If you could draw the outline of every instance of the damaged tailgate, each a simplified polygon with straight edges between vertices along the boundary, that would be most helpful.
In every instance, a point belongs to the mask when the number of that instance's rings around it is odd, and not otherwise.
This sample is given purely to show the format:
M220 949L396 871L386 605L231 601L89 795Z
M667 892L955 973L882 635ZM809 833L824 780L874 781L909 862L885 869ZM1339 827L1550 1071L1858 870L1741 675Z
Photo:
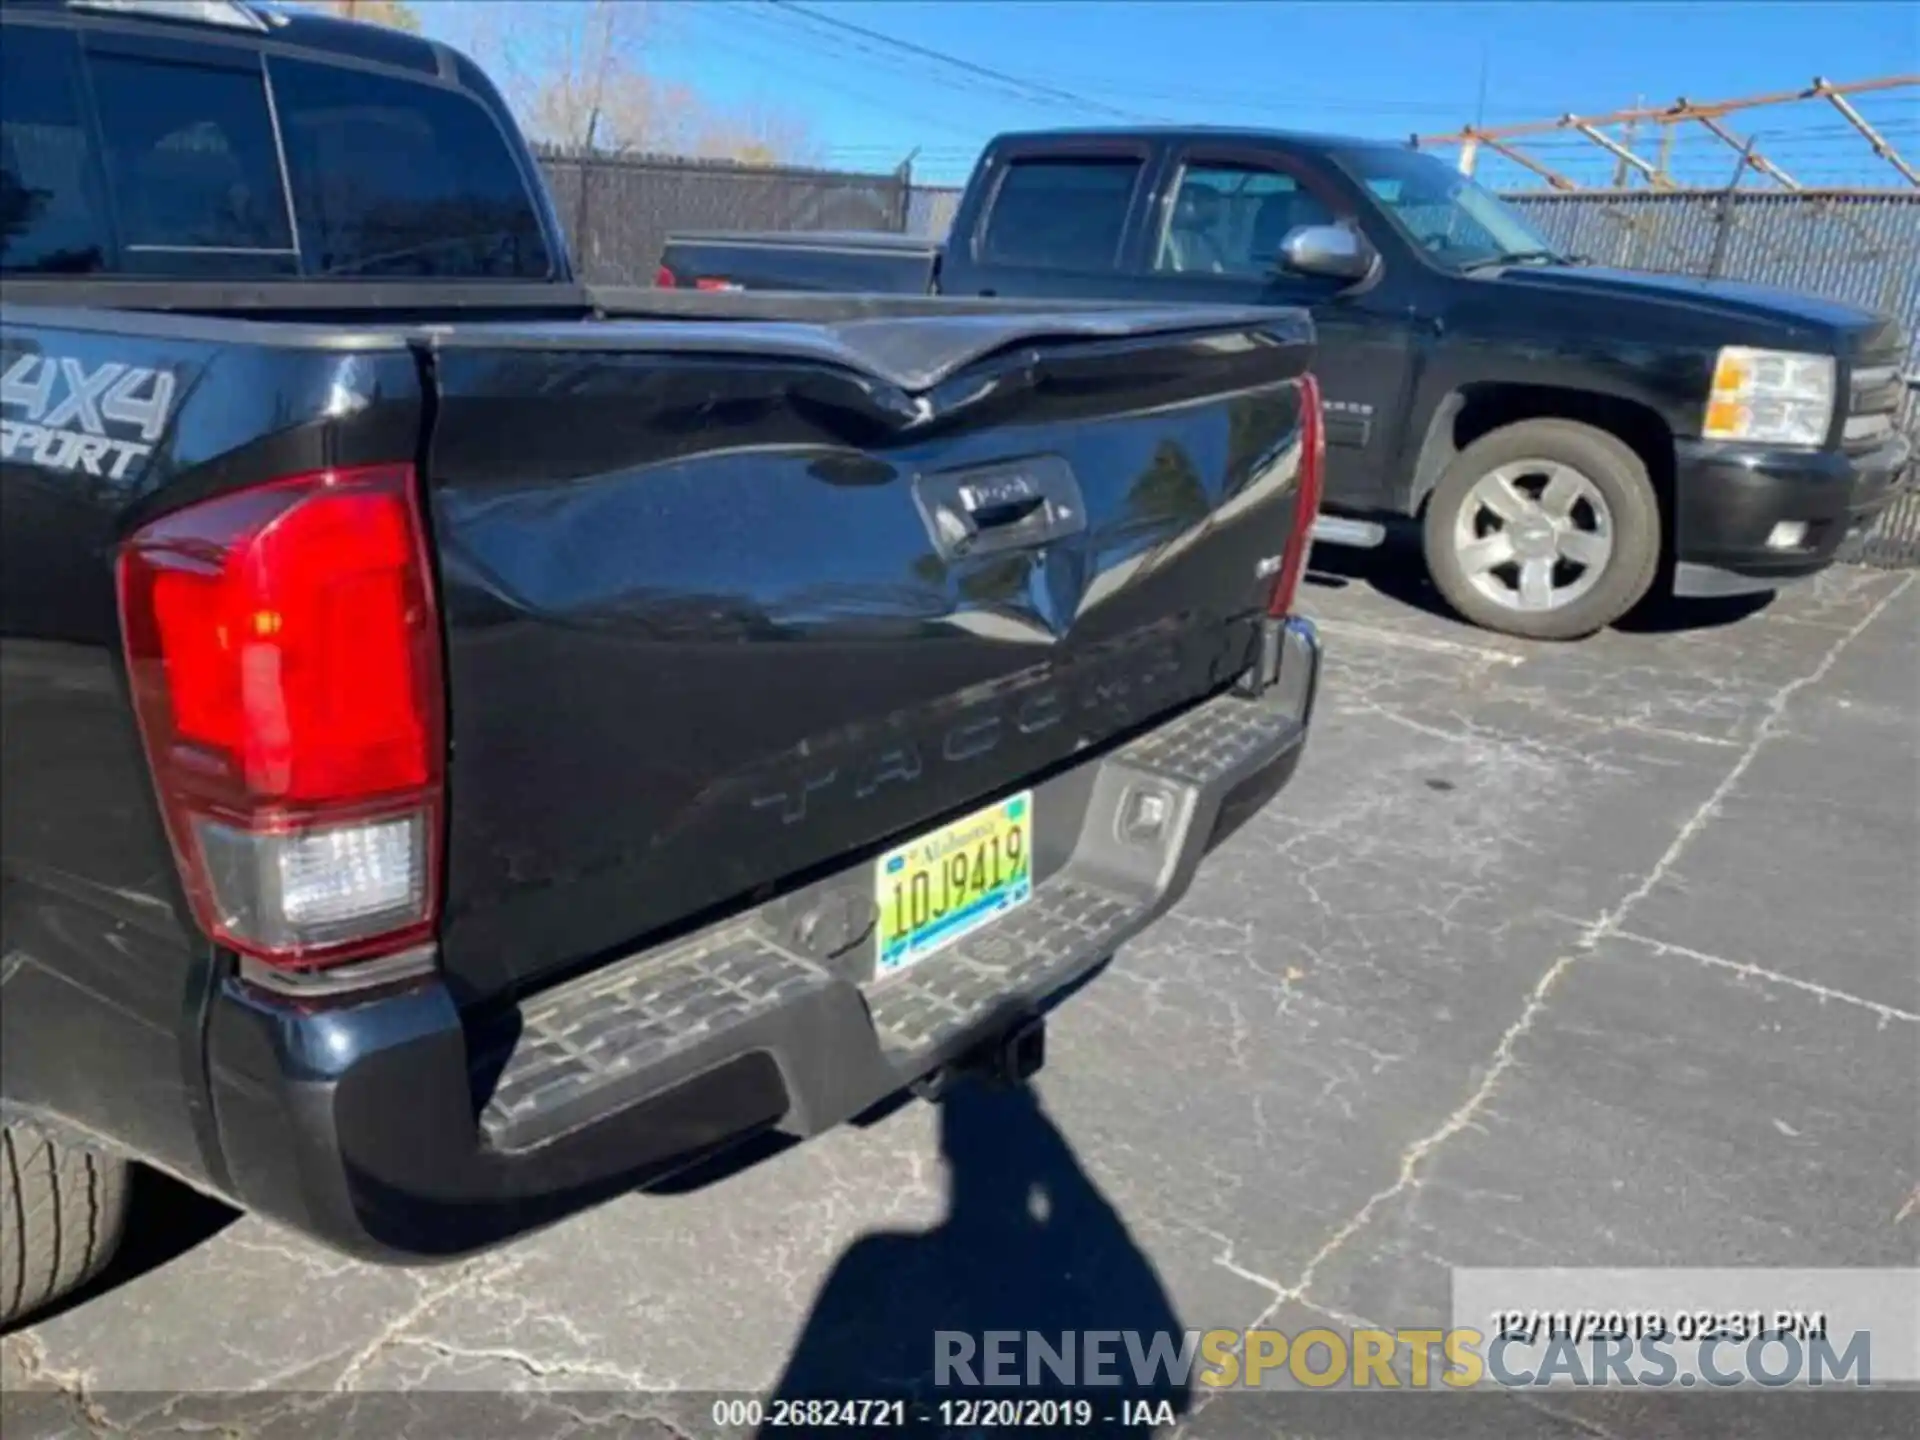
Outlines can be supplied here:
M469 999L527 990L577 966L671 934L990 802L1227 684L1245 668L1293 517L1311 324L1299 311L1180 308L890 316L805 325L769 320L456 325L430 333L436 408L426 464L447 631L451 751L444 966Z

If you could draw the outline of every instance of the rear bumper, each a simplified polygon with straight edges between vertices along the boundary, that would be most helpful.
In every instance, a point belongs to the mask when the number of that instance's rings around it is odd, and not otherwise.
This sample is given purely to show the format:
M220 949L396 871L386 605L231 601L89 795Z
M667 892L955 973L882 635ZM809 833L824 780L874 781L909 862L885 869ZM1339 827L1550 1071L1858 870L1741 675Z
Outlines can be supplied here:
M1684 595L1727 594L1770 589L1829 567L1844 539L1872 521L1898 494L1911 458L1908 438L1897 434L1875 450L1857 455L1694 440L1676 442L1675 591ZM1805 535L1792 546L1776 547L1767 543L1777 524L1787 521L1804 523Z
M446 1258L483 1248L631 1188L643 1187L762 1131L807 1137L845 1121L1035 1016L1182 896L1203 856L1266 803L1291 778L1305 743L1317 688L1321 650L1311 623L1292 619L1272 632L1260 666L1271 680L1257 695L1223 694L1035 787L1035 892L1027 904L878 986L847 978L847 957L867 936L871 861L670 944L608 964L527 1000L500 1024L469 1024L439 980L357 1003L295 1002L228 981L211 1009L206 1046L220 1141L237 1200L257 1211L364 1258L402 1262ZM1158 834L1121 838L1119 815L1145 792L1163 797Z

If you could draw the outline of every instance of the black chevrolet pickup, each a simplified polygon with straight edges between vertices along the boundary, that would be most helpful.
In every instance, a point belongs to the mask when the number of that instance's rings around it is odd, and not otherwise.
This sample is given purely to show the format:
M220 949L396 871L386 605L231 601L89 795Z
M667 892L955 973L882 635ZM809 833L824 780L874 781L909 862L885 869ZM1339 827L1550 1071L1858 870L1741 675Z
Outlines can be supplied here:
M123 1224L129 1163L144 1163L350 1252L400 1262L469 1252L767 1133L804 1137L979 1066L1021 1076L1038 1063L1044 1014L1186 890L1202 857L1285 785L1303 752L1320 666L1314 627L1291 613L1316 512L1322 451L1309 317L1277 308L590 293L575 283L536 167L487 78L453 50L415 37L291 11L76 0L0 9L0 1058L0 1321L26 1314L99 1269Z
M660 285L787 291L866 291L1307 306L1316 321L1329 450L1326 503L1355 517L1419 517L1429 575L1460 614L1489 629L1538 638L1578 638L1614 621L1657 585L1687 596L1763 591L1817 572L1894 497L1911 449L1897 422L1911 337L1889 316L1760 286L1598 268L1560 254L1507 205L1433 156L1384 142L1270 132L1190 129L1004 135L978 161L944 246L900 235L671 235L662 258Z

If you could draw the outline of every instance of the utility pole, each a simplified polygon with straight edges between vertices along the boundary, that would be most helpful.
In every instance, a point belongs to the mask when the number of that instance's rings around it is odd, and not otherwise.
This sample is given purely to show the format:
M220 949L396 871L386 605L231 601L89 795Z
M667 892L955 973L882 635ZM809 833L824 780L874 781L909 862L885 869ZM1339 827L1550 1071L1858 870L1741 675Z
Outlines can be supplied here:
M895 176L899 189L899 199L897 209L898 230L903 233L908 229L912 219L913 163L921 148L915 145L896 167Z
M1488 48L1484 39L1481 46L1478 91L1474 119L1468 138L1463 142L1457 161L1458 173L1471 177L1474 173L1479 145L1473 134L1484 126L1489 70Z

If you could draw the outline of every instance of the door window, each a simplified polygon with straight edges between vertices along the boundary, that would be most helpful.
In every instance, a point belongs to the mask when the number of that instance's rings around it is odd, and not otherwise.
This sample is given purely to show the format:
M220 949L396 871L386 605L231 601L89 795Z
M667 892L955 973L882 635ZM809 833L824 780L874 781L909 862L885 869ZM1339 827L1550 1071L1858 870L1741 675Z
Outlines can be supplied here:
M128 268L144 271L206 273L199 260L216 270L242 269L293 270L295 259L287 202L263 80L258 71L153 61L114 54L95 54L89 60L104 145L106 170L114 199Z
M1218 275L1255 279L1271 275L1284 235L1301 226L1333 224L1336 218L1329 206L1291 176L1272 169L1230 164L1186 165L1156 254L1155 269L1162 272Z
M0 273L83 274L104 269L110 248L78 97L76 45L69 33L37 26L8 25L0 48Z
M9 23L0 55L0 266L7 274L117 272L190 278L298 276L543 279L555 263L538 206L509 141L480 104L453 89L335 65L282 58L234 62L232 51L181 60L97 48L83 58L72 32ZM98 147L87 119L83 70L91 82Z

